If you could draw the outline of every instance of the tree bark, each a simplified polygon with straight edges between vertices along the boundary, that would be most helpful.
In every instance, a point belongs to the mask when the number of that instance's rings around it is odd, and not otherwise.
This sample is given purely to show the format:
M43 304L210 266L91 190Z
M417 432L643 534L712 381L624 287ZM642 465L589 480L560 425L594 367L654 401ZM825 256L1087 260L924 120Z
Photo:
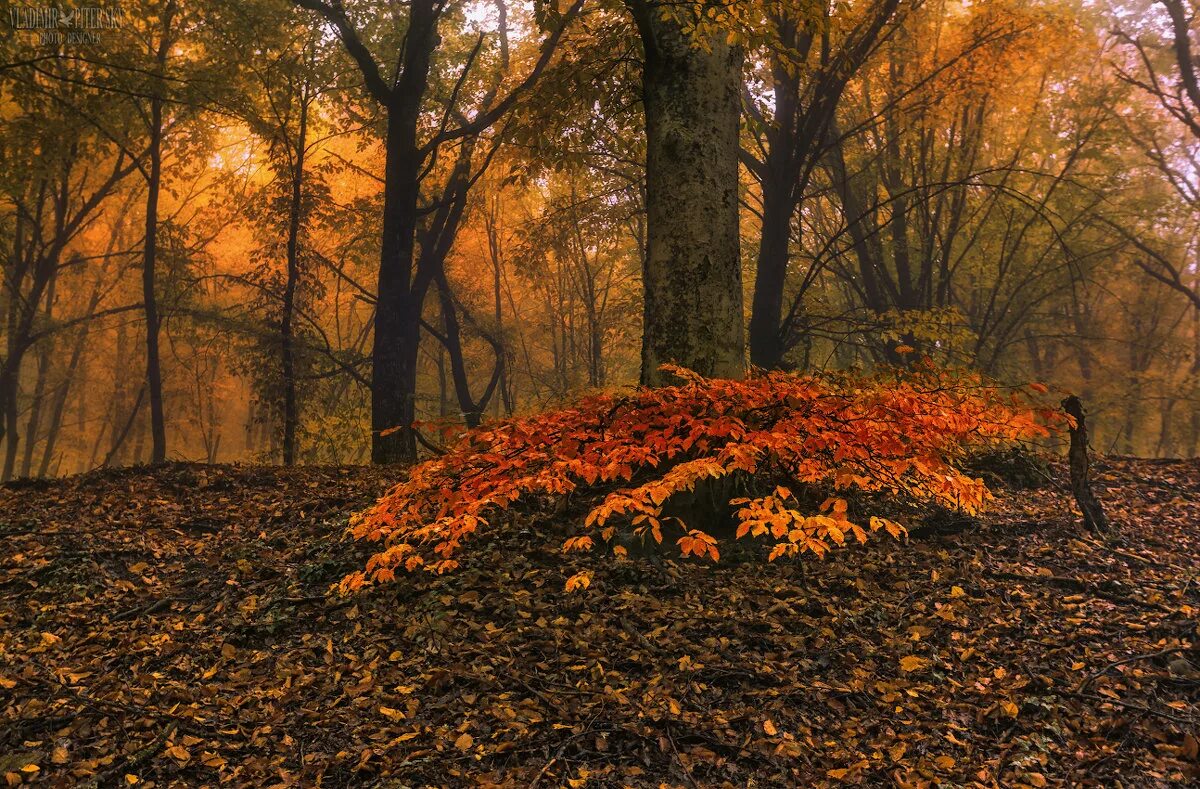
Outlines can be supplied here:
M47 378L49 372L52 347L52 341L45 341L39 350L37 357L36 377L26 429L20 476L27 478L31 476L34 451L39 439L38 434L41 427L43 404L46 396ZM52 303L53 297L52 292L48 300ZM49 307L46 315L49 317Z
M418 455L414 425L421 310L427 284L420 275L414 276L415 237L420 187L420 156L417 133L421 101L427 86L432 52L436 37L436 12L430 0L421 0L412 3L401 78L386 96L388 115L386 141L383 232L372 355L372 463L413 463Z
M652 386L669 382L659 366L673 362L706 376L732 379L744 375L743 300L738 224L738 170L741 72L742 52L717 35L704 42L693 41L673 17L664 18L659 0L629 0L644 46L643 100L646 124L647 253L643 264L644 312L641 381Z
M415 125L405 130L400 119L390 118L388 124L383 232L372 355L372 462L378 464L414 462L416 458L416 442L414 433L416 376L419 336L420 302L415 300L411 291L417 200L417 161L415 155Z
M300 100L300 111L295 150L292 161L291 186L287 243L287 271L282 303L281 330L281 368L284 390L282 452L283 464L289 466L295 464L298 414L295 362L294 319L296 292L299 280L299 235L302 212L303 186L309 104L309 98L306 85Z
M156 53L157 75L160 81L150 102L147 195L145 218L145 235L143 257L143 293L146 327L146 371L151 420L152 446L150 462L156 464L166 461L166 437L159 341L161 323L155 289L157 238L158 220L157 215L161 181L161 154L163 130L163 82L171 41L170 32L176 5L172 0L164 8L161 35Z

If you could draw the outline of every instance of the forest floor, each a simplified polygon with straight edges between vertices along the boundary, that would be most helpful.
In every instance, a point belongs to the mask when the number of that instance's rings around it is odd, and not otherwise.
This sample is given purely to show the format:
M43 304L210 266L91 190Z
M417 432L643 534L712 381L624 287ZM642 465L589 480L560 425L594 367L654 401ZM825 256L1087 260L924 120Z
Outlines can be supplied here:
M1101 461L1098 490L1119 530L1103 542L1081 531L1059 486L1001 493L995 510L964 530L923 530L905 546L883 536L820 561L710 564L571 556L596 570L590 590L565 594L561 531L534 514L513 518L503 536L477 543L458 572L436 577L421 574L351 599L326 596L327 586L361 563L366 552L340 538L348 515L384 491L394 470L171 466L0 486L0 776L10 784L133 786L207 785L348 786L899 786L1195 785L1200 778L1200 653L1192 651L1200 608L1200 463L1112 460Z

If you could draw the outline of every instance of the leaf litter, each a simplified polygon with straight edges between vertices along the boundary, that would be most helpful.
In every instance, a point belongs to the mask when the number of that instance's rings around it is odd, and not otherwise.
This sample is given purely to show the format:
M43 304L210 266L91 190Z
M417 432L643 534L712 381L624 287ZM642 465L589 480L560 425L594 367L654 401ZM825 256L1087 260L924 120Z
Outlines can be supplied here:
M1120 531L1110 539L1095 538L1076 526L1067 492L1052 484L1036 490L998 491L998 507L955 529L917 529L907 545L878 540L822 561L761 563L724 555L720 563L560 553L571 515L531 506L511 514L502 535L478 544L453 574L402 576L395 583L351 598L329 594L329 587L366 558L363 548L343 538L348 516L387 491L395 470L175 465L103 472L60 481L14 483L0 491L0 777L7 785L154 786L841 786L1164 786L1194 784L1200 776L1200 654L1194 649L1200 597L1200 463L1110 459L1099 466L1098 489ZM564 579L587 571L591 587L567 594Z

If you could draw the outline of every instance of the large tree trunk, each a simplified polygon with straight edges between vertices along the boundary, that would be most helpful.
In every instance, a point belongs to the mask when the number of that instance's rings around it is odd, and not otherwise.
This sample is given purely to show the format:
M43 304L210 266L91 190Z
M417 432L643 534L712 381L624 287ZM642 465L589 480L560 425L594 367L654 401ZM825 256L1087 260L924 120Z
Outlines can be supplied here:
M411 3L409 26L405 44L401 78L388 94L384 194L383 233L372 354L372 463L415 463L418 449L414 427L421 312L428 283L426 274L414 271L417 218L420 189L420 158L417 133L421 103L427 87L432 52L436 44L436 11L430 0Z
M418 189L417 159L415 155L415 124L407 124L394 113L389 118L386 146L385 198L377 309L374 322L372 392L372 461L377 464L412 462L416 460L416 443L413 429L421 303L414 303L411 292Z
M654 386L669 382L658 366L674 362L708 377L736 378L744 375L743 305L738 226L738 175L741 51L718 36L706 42L693 42L673 18L664 18L658 0L629 0L645 49L643 92L647 140L647 252L643 267L644 313L641 383Z

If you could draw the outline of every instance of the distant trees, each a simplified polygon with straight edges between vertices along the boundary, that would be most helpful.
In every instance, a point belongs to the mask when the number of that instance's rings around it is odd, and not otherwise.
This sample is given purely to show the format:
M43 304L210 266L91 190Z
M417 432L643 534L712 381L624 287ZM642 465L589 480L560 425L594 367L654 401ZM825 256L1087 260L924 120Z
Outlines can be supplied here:
M744 145L740 157L761 191L760 230L748 335L750 362L765 370L785 366L785 355L794 343L799 320L794 308L786 317L783 312L797 211L817 169L828 157L839 156L842 142L836 116L843 92L884 37L900 7L900 0L879 0L851 13L848 8L835 19L826 9L820 19L807 18L799 8L781 8L768 14L772 36L746 86L745 105L749 142ZM863 233L858 220L851 219L852 233Z
M1175 438L1173 427L1178 393L1184 392L1190 404L1185 452L1194 455L1200 452L1200 247L1194 230L1200 211L1200 48L1200 16L1191 0L1161 0L1151 8L1160 9L1164 17L1152 14L1143 24L1144 31L1120 26L1113 35L1119 44L1115 70L1118 77L1159 109L1160 113L1117 111L1125 129L1137 143L1152 166L1188 209L1182 219L1173 211L1157 211L1151 219L1160 232L1148 230L1145 216L1109 222L1133 250L1132 260L1145 276L1183 296L1191 307L1190 329L1193 340L1181 352L1192 359L1181 382L1172 386L1173 394L1163 397L1160 424L1160 438L1155 452L1171 452ZM1134 421L1128 412L1137 406L1138 397L1127 397L1126 427ZM1166 227L1176 229L1167 239L1154 238Z
M40 45L33 30L0 40L0 477L169 458L404 462L442 449L455 430L638 381L661 385L660 363L676 362L714 378L743 376L746 367L814 370L906 365L923 354L1013 380L1047 378L1079 391L1090 409L1092 441L1116 451L1167 454L1200 450L1200 301L1195 70L1196 25L1190 0L1157 0L1145 18L1115 17L1092 5L1031 0L936 4L860 0L830 8L733 3L590 0L576 3L298 0L140 0L90 48Z
M16 471L22 438L27 445L37 439L48 357L39 366L30 415L23 435L20 427L22 379L28 354L40 343L46 343L60 331L80 324L82 320L56 312L62 298L56 288L63 272L79 268L86 260L72 249L121 184L142 165L142 153L132 153L93 133L94 119L111 117L109 106L85 86L66 80L69 70L65 65L48 59L23 81L11 83L4 108L5 122L0 183L3 189L2 237L4 274L0 303L3 313L4 352L0 362L0 436L6 445L0 479L9 480ZM95 250L100 264L107 264L113 248ZM92 305L88 319L96 314L98 305Z
M559 38L581 7L581 0L555 21L532 69L502 97L500 90L503 72L482 90L482 100L469 110L458 102L469 98L459 89L470 80L482 79L473 72L486 38L481 35L469 53L450 92L437 95L442 101L435 111L441 117L430 134L423 125L432 67L443 40L438 26L448 12L446 4L429 0L412 0L404 11L390 10L391 26L380 34L386 46L401 53L394 75L371 54L370 41L339 0L296 0L297 4L320 14L331 26L362 75L365 90L382 111L384 127L383 224L372 357L372 459L376 464L415 460L418 442L414 430L418 356L424 299L430 285L441 278L441 268L459 223L467 189L475 177L471 163L472 141L498 121L524 91L534 84L551 58ZM459 158L436 205L421 205L422 187L448 143L458 143ZM431 212L437 227L419 228L421 217ZM371 19L369 28L374 30L383 19ZM426 243L418 248L418 234Z

